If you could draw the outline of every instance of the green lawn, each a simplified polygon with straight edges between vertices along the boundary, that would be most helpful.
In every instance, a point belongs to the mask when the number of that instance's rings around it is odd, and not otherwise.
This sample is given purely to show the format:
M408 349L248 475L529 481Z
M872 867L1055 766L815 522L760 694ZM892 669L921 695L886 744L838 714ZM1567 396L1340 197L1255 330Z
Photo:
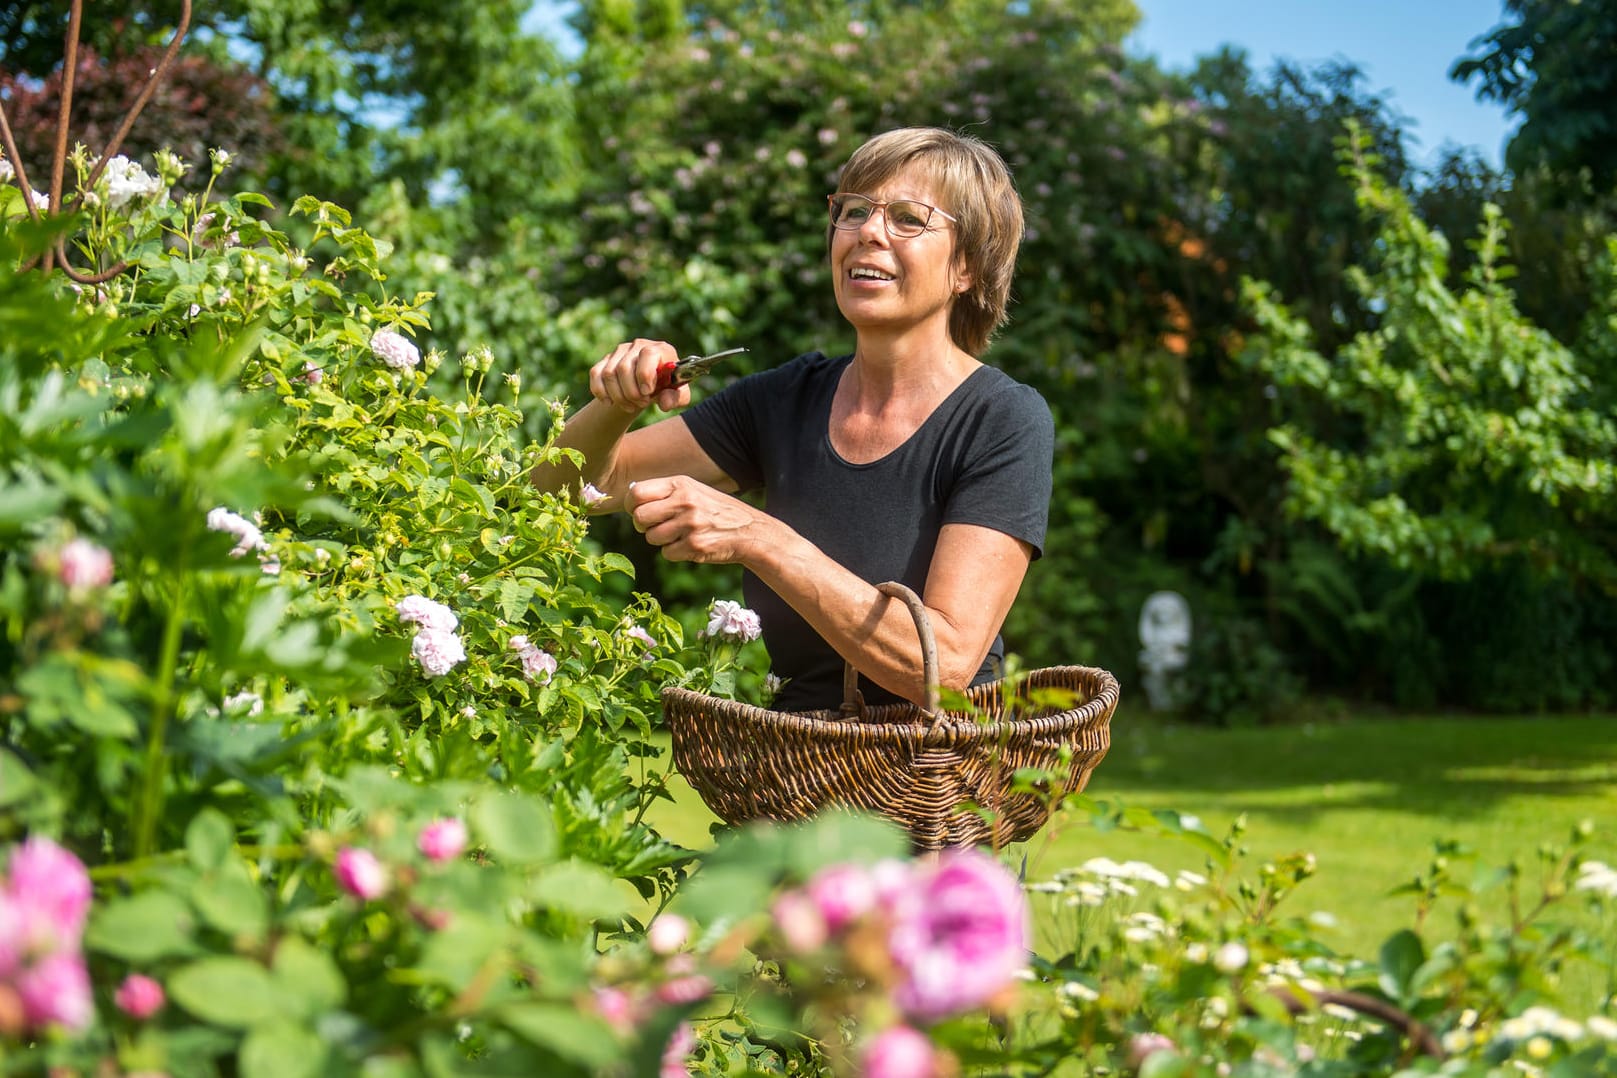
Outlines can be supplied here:
M1592 819L1599 829L1595 856L1617 860L1617 716L1580 717L1371 719L1233 731L1159 725L1125 708L1113 721L1113 747L1088 786L1090 795L1148 808L1168 808L1198 816L1220 837L1234 818L1246 813L1253 870L1265 858L1302 849L1316 854L1320 871L1294 895L1292 913L1327 911L1339 920L1337 949L1369 958L1388 934L1411 923L1412 899L1387 897L1387 891L1427 867L1434 839L1455 838L1475 849L1481 865L1495 866L1514 858L1530 859L1542 841L1562 841L1579 820ZM1058 819L1026 845L1029 879L1048 878L1055 870L1096 856L1149 861L1166 870L1204 868L1200 856L1182 841L1095 830L1077 815ZM708 846L711 815L683 781L675 780L677 804L658 806L652 821L672 840L697 848Z

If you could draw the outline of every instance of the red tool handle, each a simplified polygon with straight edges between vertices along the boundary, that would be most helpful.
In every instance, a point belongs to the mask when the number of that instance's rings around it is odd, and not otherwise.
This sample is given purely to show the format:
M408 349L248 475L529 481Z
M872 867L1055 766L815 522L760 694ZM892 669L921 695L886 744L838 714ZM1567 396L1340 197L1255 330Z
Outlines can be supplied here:
M665 390L672 388L676 385L675 377L678 365L676 362L665 362L658 367L655 391L659 393Z

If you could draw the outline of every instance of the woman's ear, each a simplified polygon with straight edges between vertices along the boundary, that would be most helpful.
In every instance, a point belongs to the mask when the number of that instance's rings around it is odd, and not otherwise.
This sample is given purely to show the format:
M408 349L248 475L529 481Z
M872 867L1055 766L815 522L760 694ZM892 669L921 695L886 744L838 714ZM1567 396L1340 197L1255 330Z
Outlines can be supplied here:
M965 264L964 260L956 258L952 274L952 290L957 294L962 294L970 290L974 279L972 274Z

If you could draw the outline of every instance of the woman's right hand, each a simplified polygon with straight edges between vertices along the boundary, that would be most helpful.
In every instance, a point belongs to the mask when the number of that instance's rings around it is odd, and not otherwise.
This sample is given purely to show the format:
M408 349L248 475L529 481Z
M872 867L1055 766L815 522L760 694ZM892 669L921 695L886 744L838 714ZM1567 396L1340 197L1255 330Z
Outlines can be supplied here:
M591 368L588 380L592 397L633 416L653 404L665 412L687 407L690 401L689 385L657 391L659 367L679 361L679 354L669 342L638 339L620 344Z

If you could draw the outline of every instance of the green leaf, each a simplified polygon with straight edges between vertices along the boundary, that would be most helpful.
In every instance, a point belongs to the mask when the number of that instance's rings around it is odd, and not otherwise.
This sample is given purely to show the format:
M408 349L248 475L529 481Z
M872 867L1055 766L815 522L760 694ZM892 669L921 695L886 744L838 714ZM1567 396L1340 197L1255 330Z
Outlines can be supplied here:
M300 1002L283 988L262 965L243 958L218 956L203 959L182 968L168 980L169 995L181 1006L203 1021L231 1028L251 1028L295 1016L302 1008Z
M312 1078L326 1069L328 1046L315 1032L303 1026L284 1021L254 1028L244 1040L239 1057L241 1078Z
M340 1008L346 1000L348 985L336 963L327 953L316 948L300 937L292 936L284 939L277 945L272 961L272 967L275 977L285 989L303 1003L305 1015L316 1018L321 1012Z
M1399 1001L1407 1000L1413 978L1426 958L1423 944L1419 936L1411 930L1405 929L1396 933L1384 942L1379 952L1380 964L1378 980L1383 991L1390 997Z
M149 890L128 898L114 899L94 905L84 941L91 950L138 964L150 963L160 958L192 954L196 949L191 937L195 918L184 899L168 891Z
M38 782L23 762L10 752L0 748L0 807L18 803L30 797L38 787Z
M871 863L888 858L902 858L908 855L908 840L903 831L889 821L876 816L831 810L818 816L803 827L788 829L787 866L798 879L805 879L826 866L848 862Z
M471 809L470 818L476 832L496 859L515 865L541 863L553 859L556 849L556 838L553 823L547 805L535 798L502 790L481 798Z
M189 859L194 866L204 872L217 871L223 866L233 850L235 831L229 819L216 809L209 807L199 812L188 825L185 836L185 845Z
M574 1007L543 1003L525 1002L501 1006L494 1014L494 1018L520 1037L565 1059L596 1070L616 1062L622 1057L617 1040L610 1027L594 1016L581 1013Z
M447 929L433 934L424 947L417 967L420 974L432 982L442 984L457 993L463 990L479 972L490 957L505 946L509 934L504 926L484 918L466 914L458 914Z
M230 936L244 936L256 941L264 938L269 928L268 900L257 885L240 868L206 878L192 893L191 900L198 913L210 926Z
M543 872L533 888L534 901L550 908L597 920L617 920L628 914L632 908L629 895L613 876L597 865L571 860L550 867Z

